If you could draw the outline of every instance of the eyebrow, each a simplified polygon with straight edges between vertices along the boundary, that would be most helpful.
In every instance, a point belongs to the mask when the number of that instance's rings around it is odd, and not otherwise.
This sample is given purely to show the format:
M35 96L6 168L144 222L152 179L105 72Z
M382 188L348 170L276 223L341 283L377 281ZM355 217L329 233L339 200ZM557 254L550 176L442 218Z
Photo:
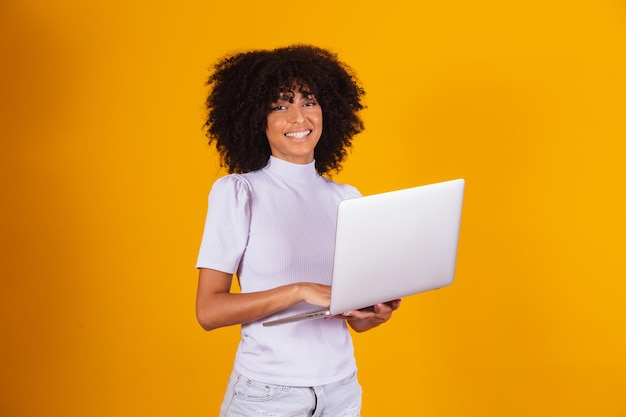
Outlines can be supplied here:
M296 96L295 94L288 92L284 92L286 93L282 93L276 98L275 102L280 101L288 101L289 103L293 103L294 99ZM314 94L310 92L302 92L298 95L303 99L311 99L316 100L316 98Z

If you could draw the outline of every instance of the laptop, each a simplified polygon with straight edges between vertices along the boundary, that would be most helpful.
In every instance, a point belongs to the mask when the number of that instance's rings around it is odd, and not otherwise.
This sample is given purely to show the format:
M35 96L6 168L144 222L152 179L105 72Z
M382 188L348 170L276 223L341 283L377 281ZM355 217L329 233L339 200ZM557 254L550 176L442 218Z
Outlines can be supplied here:
M340 201L338 208L330 307L264 322L263 326L272 326L302 320L339 315L347 311L360 309L450 285L454 280L465 180L461 179L447 181Z

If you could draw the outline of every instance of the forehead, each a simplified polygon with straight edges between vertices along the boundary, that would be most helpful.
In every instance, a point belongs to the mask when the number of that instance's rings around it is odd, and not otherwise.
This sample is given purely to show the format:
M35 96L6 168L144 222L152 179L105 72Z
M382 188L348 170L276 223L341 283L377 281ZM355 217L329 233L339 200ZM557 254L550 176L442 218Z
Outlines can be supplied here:
M292 101L296 98L303 98L301 99L309 98L313 98L315 97L313 93L312 92L304 91L288 91L284 92L280 92L276 100L281 101Z
M307 83L300 81L293 81L283 84L278 90L277 95L277 99L290 100L297 96L306 97L314 95L314 93Z

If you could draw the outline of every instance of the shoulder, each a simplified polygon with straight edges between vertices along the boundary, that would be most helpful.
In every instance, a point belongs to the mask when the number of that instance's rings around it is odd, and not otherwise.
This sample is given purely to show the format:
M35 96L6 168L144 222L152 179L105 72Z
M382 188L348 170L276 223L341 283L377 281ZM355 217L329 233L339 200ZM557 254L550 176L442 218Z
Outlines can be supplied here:
M236 187L249 186L249 182L246 178L246 174L230 174L219 178L213 183L213 188L229 188Z
M326 177L322 177L325 182L331 187L333 188L341 195L342 199L347 199L361 197L362 195L357 188L351 185L336 182Z
M212 198L217 197L223 197L237 195L246 195L250 193L251 185L249 180L246 176L246 174L230 174L216 180L212 186L210 194Z

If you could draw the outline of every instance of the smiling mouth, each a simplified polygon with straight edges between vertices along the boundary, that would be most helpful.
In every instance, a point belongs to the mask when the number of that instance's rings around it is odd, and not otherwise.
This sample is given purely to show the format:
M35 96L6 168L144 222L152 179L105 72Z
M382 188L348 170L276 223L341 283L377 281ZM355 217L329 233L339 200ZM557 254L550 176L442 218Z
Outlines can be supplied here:
M303 138L309 135L312 131L310 130L305 130L303 131L293 132L285 133L285 136L290 138L294 138L298 139Z

